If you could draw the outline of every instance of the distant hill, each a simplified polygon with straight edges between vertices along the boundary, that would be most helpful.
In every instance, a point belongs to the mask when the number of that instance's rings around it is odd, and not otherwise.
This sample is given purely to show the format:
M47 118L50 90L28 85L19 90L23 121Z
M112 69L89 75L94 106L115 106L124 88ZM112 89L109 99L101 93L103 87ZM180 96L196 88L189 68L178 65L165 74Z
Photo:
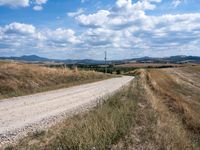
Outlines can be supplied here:
M20 60L29 61L48 61L49 59L37 56L38 55L33 55L27 56L26 55L19 57Z
M198 56L189 56L179 55L177 56L173 56L169 57L159 58L146 57L135 59L136 61L141 62L146 62L161 63L189 63L187 62L196 63L200 63L200 57Z
M7 60L12 60L27 61L49 61L50 59L45 58L37 56L38 55L24 55L20 57L0 57L0 59Z
M180 62L200 62L200 57L196 56L171 56L173 57L165 58L165 60L166 60L177 63Z
M134 61L142 63L186 63L191 62L196 63L200 63L200 57L196 56L188 56L181 55L177 56L174 56L161 58L145 57L137 58L122 60L117 60L109 61L109 63L118 63L116 64L131 62L129 61ZM14 60L18 61L35 62L54 62L58 63L75 64L104 64L104 60L94 60L90 59L76 60L68 59L64 60L54 59L47 59L49 58L40 57L36 55L23 55L25 56L17 57L0 57L1 60Z
M64 60L54 59L50 59L42 57L40 57L36 55L24 55L20 57L0 57L1 60L14 60L19 61L34 62L55 62L59 63L74 64L103 64L104 62L105 61L97 60L88 59L78 60L74 60L70 59Z

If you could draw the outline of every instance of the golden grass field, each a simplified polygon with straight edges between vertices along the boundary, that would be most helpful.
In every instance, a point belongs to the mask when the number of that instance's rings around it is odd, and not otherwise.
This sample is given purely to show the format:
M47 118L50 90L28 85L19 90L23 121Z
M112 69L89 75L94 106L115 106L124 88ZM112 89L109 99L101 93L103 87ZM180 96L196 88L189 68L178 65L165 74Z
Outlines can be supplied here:
M111 76L103 74L104 73L98 73L93 71L89 71L77 70L78 69L71 70L67 68L49 68L41 66L34 64L27 64L16 62L0 62L0 99L5 98L30 94L50 90L67 87L80 84L85 83L96 81L104 79L111 77Z
M189 65L178 68L152 69L141 69L134 71L130 74L136 75L139 89L140 90L134 89L134 91L139 91L135 99L139 99L138 108L137 114L135 120L135 124L131 128L129 133L117 143L114 147L116 149L133 149L168 150L170 149L175 150L200 150L200 65Z
M110 97L90 111L68 118L64 122L60 123L46 131L38 131L21 140L15 146L11 145L6 148L11 149L75 149L83 149L98 149L105 150L109 149L116 150L123 149L130 150L135 149L139 150L143 149L156 150L199 150L200 144L200 65L192 66L188 65L184 67L157 69L139 69L129 73L134 75L136 77L132 83L114 95Z
M200 145L200 66L188 66L186 67L178 68L158 69L140 70L137 72L140 76L142 81L142 86L144 86L145 91L147 99L151 104L153 109L157 112L158 118L156 126L156 134L158 138L159 145L163 145L163 149L199 149Z

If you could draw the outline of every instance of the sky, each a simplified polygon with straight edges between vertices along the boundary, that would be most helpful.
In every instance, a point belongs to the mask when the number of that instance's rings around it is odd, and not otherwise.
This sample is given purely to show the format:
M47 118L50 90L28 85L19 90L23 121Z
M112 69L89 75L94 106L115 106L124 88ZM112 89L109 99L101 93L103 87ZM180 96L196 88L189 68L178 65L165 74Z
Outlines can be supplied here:
M146 56L153 57L165 57L177 55L187 55L200 56L200 4L199 0L0 0L0 56L10 56L37 55L43 57L61 59L98 59L100 60L104 58L104 51L107 51L108 59L122 59L142 57Z

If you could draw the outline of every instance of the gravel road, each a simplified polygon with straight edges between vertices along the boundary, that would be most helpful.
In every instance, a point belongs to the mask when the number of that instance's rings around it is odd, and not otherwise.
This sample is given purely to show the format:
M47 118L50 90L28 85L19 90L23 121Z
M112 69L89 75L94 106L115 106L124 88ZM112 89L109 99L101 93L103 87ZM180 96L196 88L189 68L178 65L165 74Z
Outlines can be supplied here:
M90 108L94 106L101 98L107 96L111 94L130 82L134 77L124 76L122 77L109 79L102 81L82 85L78 86L46 92L25 96L6 99L0 101L0 146L10 142L14 142L18 139L24 136L29 132L33 132L37 130L42 130L47 128L62 120L64 118L69 115L73 115L80 112L85 111Z

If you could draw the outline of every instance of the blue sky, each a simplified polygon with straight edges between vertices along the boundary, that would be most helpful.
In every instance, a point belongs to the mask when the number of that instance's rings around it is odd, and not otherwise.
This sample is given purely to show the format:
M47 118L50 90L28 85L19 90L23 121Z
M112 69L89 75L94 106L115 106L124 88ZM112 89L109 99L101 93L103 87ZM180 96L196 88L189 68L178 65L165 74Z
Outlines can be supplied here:
M108 0L21 0L0 0L0 56L13 56L30 55L35 54L43 57L65 59L103 59L104 51L106 50L110 59L121 59L147 56L156 57L162 57L174 55L193 55L200 56L200 3L196 0Z

